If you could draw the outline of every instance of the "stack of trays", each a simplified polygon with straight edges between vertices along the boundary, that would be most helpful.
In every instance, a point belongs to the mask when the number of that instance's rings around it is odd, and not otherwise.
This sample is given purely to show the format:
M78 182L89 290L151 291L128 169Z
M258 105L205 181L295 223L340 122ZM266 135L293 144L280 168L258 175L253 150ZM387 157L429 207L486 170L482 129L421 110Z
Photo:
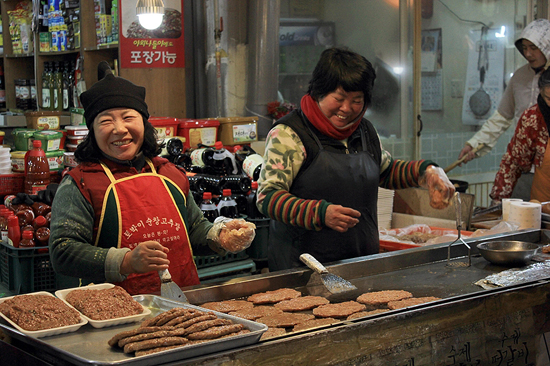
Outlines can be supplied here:
M393 209L394 191L382 188L379 188L378 193L377 216L378 214L378 227L380 228L391 229L391 224Z

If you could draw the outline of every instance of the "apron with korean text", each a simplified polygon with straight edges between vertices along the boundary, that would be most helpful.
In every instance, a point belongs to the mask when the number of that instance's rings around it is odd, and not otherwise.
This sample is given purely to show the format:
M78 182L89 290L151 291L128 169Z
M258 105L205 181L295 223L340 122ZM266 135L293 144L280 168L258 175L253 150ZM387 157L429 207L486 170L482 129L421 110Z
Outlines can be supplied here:
M96 242L109 242L112 247L134 249L140 242L149 241L156 241L170 249L168 256L170 262L169 269L173 281L181 287L199 284L199 280L185 223L180 210L185 209L186 198L178 186L169 179L157 173L151 161L147 159L147 163L152 171L148 173L142 173L116 180L106 164L100 163L111 182L105 193ZM160 292L160 279L157 271L140 274L136 273L131 274L122 282L117 284L124 288L131 295Z

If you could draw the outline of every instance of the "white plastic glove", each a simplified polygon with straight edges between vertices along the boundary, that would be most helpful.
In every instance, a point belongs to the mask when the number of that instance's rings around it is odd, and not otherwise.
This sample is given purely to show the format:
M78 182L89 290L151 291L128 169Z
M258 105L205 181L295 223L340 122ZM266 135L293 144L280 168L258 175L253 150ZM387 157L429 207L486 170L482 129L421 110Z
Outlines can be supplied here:
M237 253L248 248L251 244L255 236L255 224L246 221L242 219L233 219L220 216L214 221L214 225L207 235L207 238L215 242L228 252L231 253Z
M424 188L428 188L430 199L430 206L437 209L442 209L448 206L455 192L455 187L450 181L442 168L430 165L419 179L419 185Z

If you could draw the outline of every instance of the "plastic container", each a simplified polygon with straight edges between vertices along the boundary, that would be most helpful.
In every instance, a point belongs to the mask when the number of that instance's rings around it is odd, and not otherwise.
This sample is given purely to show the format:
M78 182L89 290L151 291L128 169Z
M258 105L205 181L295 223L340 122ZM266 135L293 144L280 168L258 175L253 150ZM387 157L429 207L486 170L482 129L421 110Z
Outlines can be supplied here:
M47 130L42 131L38 131L33 134L33 140L40 140L42 148L45 152L58 151L61 146L61 138L63 137L63 133L57 131Z
M232 197L232 193L230 189L223 189L223 195L219 202L217 207L220 215L229 218L239 218L240 214L239 216L236 200Z
M3 144L4 139L5 135L5 132L4 131L0 131L0 145Z
M219 213L217 209L215 204L212 201L212 193L210 192L204 192L203 194L202 201L200 205L200 208L203 213L204 217L208 219L210 222L214 222L214 221L219 215Z
M84 117L84 109L82 108L70 108L70 122L71 126L73 126L86 125L86 121Z
M258 117L253 116L251 117L235 117L217 118L220 124L218 134L219 132L219 138L223 143L225 145L234 145L250 143L258 140L257 131L257 127Z
M148 120L155 128L157 132L157 139L162 140L176 136L178 129L178 123L179 123L177 118L169 117L150 117Z
M25 174L24 193L35 195L39 191L45 189L48 184L50 184L50 171L48 162L44 151L41 147L42 144L40 140L33 140L33 149L28 151L25 156Z
M26 112L25 114L27 122L27 128L31 129L46 130L48 129L55 130L60 128L60 118L62 113L58 111L36 111L34 112Z
M57 150L55 151L46 152L46 157L51 171L58 171L63 170L65 165L64 158L65 150ZM11 153L11 166L13 172L24 172L25 168L25 157L26 151L15 151Z
M4 195L15 194L23 192L24 186L24 182L25 174L7 174L5 175L0 175L0 195Z
M76 145L80 144L86 137L87 136L73 136L69 135L68 137L67 135L67 144Z
M32 142L34 133L38 131L35 129L22 129L16 128L11 132L14 138L14 142L15 150L22 151L27 151L32 149Z
M186 138L184 146L187 148L197 148L199 144L210 146L213 146L218 139L218 128L220 124L219 120L197 119L179 119L178 130L177 134Z
M45 291L52 292L56 290L56 275L51 262L49 253L44 251L44 248L16 248L0 243L0 273L1 282L7 287L9 291L17 294L21 294L39 291Z
M66 146L65 147L68 152L75 152L78 146L79 145L70 144L66 144Z
M63 161L65 166L72 167L76 167L78 164L74 156L74 152L70 152L66 151L63 154Z
M415 248L422 246L422 245L413 244L401 242L397 242L384 240L380 240L380 252L396 251L399 250ZM443 235L446 233L457 233L459 232L455 229L442 228L429 226L432 232L437 235ZM470 231L461 230L461 236L465 239L474 233ZM400 229L391 229L397 233L400 233Z
M65 129L67 132L67 137L72 136L85 136L88 134L88 130L87 126L83 125L85 126L77 125L79 126L66 126Z

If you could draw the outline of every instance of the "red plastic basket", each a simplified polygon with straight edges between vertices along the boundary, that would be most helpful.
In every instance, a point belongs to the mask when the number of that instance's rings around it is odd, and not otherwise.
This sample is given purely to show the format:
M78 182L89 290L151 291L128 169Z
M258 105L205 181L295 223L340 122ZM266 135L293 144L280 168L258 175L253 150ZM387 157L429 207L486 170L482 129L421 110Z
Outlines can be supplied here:
M20 192L23 192L24 188L24 180L25 174L21 173L19 174L6 174L0 175L0 195L16 194Z

